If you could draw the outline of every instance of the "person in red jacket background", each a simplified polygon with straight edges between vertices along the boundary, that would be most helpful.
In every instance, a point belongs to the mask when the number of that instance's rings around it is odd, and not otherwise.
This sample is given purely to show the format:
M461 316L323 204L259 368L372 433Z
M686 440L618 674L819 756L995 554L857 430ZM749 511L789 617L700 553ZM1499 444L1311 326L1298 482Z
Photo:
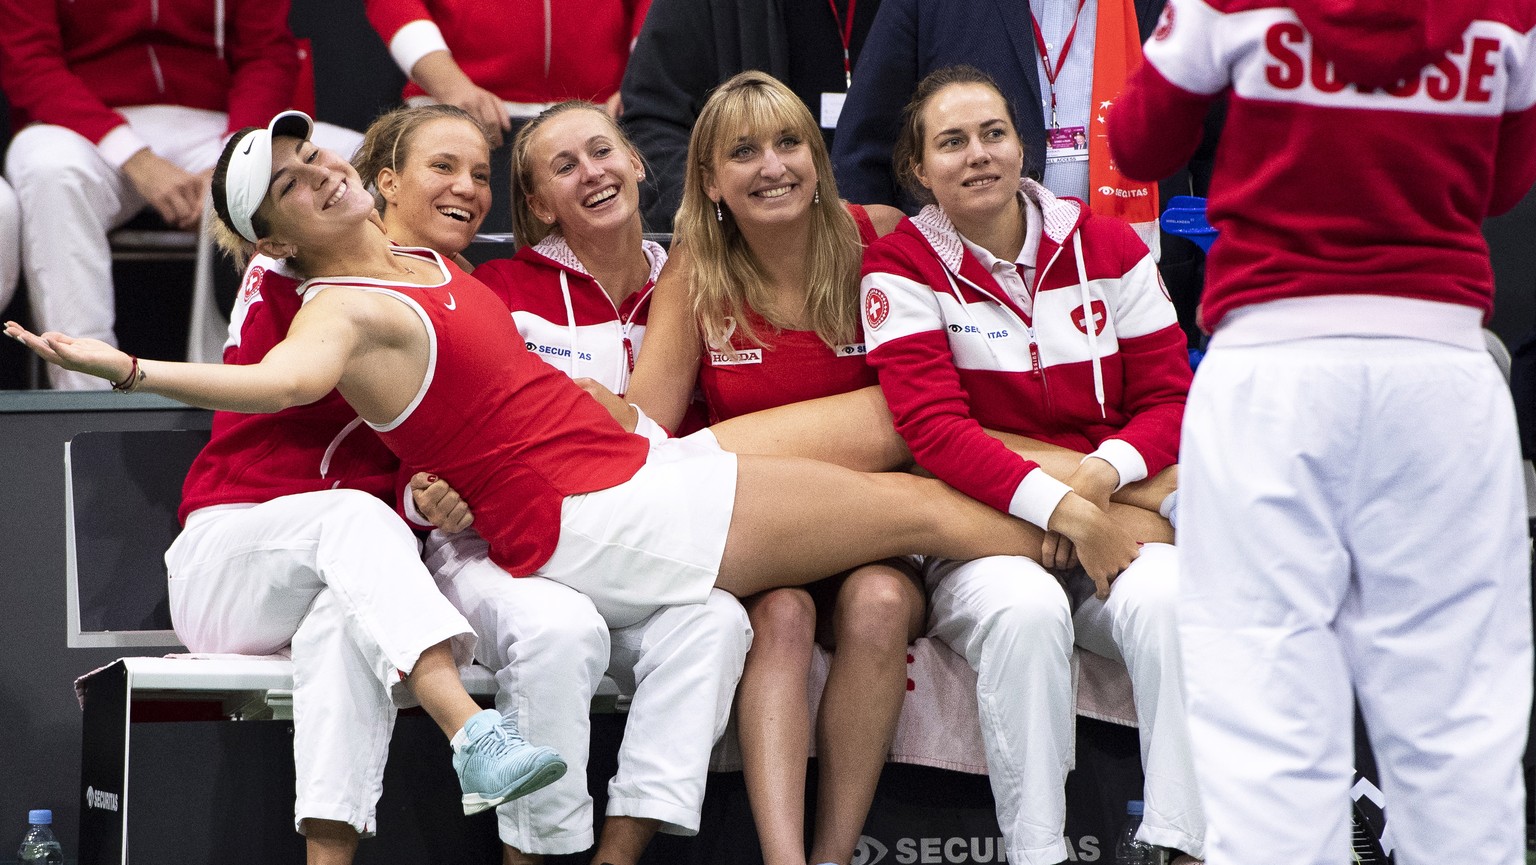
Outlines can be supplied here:
M194 230L201 220L213 165L228 134L245 126L262 125L292 100L299 65L298 46L287 25L288 0L0 0L0 77L17 134L10 145L6 173L20 201L24 268L33 314L40 328L63 330L114 342L114 304L107 233L149 205L172 226ZM78 374L49 370L55 388L101 389L103 383Z
M399 67L410 80L402 95L408 104L440 102L463 108L486 128L494 146L492 187L499 195L508 192L510 155L503 147L518 126L558 102L577 98L601 104L616 118L621 112L619 87L633 43L650 6L650 0L551 0L545 3L491 4L469 0L365 0L366 13ZM510 232L509 213L504 209L490 213L484 231Z

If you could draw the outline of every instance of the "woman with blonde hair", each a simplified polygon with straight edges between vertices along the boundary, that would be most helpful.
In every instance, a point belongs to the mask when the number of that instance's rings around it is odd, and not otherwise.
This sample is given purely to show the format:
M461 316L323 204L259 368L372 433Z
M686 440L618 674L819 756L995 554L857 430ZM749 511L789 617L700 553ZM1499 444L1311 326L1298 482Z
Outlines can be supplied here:
M676 422L697 380L722 447L740 453L782 453L808 456L871 472L900 468L911 463L866 360L859 322L857 275L863 248L896 225L902 215L890 207L846 205L838 198L823 141L803 104L779 82L761 72L745 72L723 83L708 100L695 125L671 262L655 293L647 343L628 397L664 427ZM746 601L756 634L738 695L738 720L748 786L766 862L805 863L803 798L810 719L804 697L813 641L836 649L818 713L816 737L820 782L812 855L814 862L847 862L853 855L905 696L905 647L923 630L925 605L921 585L907 562L890 561L862 567L805 589L779 589ZM1128 489L1113 507L1116 519L1145 539L1168 539L1167 525L1153 513L1172 487L1171 475ZM996 435L1065 478L1075 469L1082 454L1018 436Z
M480 638L482 660L495 669L527 735L556 747L571 765L585 766L590 733L586 708L605 670L633 697L593 861L621 865L636 862L656 832L691 835L698 832L710 751L724 728L752 632L740 604L718 588L700 603L670 604L633 622L605 624L584 594L540 577L512 580L488 557L487 543L473 531L450 535L435 531L427 543L428 561L445 593L464 610ZM667 257L661 245L642 239L637 191L644 169L624 134L600 107L580 100L555 104L521 126L511 146L511 202L517 254L481 265L474 274L506 304L524 347L562 373L622 394L627 385L635 354L644 336L652 285ZM593 845L593 820L584 771L558 781L541 796L511 802L499 811L507 865L536 862L541 855L576 853Z
M701 110L689 147L683 203L675 221L674 258L653 302L652 325L629 398L664 426L676 425L698 380L712 421L727 421L755 411L869 389L877 380L865 362L856 304L862 247L901 218L893 208L846 206L838 197L823 139L804 105L783 84L762 72L745 72L721 84ZM854 853L905 695L905 647L922 631L923 595L907 562L893 561L859 567L804 588L777 589L745 600L755 636L738 692L738 723L747 787L766 864L805 865L803 802L811 718L805 698L814 641L836 648L819 712L816 734L820 790L811 854L815 862L848 862ZM803 444L809 454L858 464L854 451L835 446L838 435ZM894 459L875 447L875 463ZM868 400L868 392L847 399Z

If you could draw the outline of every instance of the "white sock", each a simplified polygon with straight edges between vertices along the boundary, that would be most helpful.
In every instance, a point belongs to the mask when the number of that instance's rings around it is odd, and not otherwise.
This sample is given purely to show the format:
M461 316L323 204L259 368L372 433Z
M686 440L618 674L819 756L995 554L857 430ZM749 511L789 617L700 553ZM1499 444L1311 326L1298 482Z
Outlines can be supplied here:
M1164 499L1159 508L1159 514L1169 521L1176 530L1178 523L1177 511L1178 509L1178 492L1176 489Z

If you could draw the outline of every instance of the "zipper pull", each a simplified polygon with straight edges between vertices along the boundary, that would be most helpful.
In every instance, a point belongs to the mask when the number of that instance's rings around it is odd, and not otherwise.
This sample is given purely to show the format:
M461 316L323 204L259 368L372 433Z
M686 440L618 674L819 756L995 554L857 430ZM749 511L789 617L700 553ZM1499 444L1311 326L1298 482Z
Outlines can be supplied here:
M1031 326L1026 328L1030 341L1029 347L1032 366L1031 372L1040 372L1042 368L1042 364L1038 346L1036 342L1034 328Z

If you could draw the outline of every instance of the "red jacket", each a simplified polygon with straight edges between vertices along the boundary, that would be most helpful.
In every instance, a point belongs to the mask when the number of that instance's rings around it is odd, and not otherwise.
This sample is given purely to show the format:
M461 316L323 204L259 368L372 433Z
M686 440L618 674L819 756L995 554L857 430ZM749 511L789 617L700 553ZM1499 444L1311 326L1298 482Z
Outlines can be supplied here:
M550 0L546 2L489 3L484 0L365 0L367 16L407 76L421 55L446 46L462 70L475 84L510 102L542 103L571 99L586 99L601 103L617 91L634 41L651 0ZM421 96L425 92L413 82L407 85L403 97ZM433 29L414 28L401 35L401 29L414 22L427 22Z
M66 127L95 143L126 121L114 108L143 105L176 105L229 113L229 130L265 124L292 100L299 65L297 44L287 26L289 0L0 0L0 76L16 130L34 121Z
M1128 176L1156 180L1184 161L1197 145L1208 104L1228 93L1228 111L1211 185L1209 219L1221 231L1209 258L1201 324L1211 331L1235 308L1282 299L1322 295L1382 295L1457 304L1491 312L1494 282L1481 222L1521 201L1536 174L1536 3L1520 0L1170 0L1139 69L1109 115L1110 141L1115 160Z
M489 261L475 269L473 275L507 305L526 348L574 379L588 376L617 394L625 393L644 338L652 289L668 254L658 243L642 242L652 269L647 284L618 307L579 261L558 231L534 246L521 247L513 258Z
M971 497L1044 527L1067 488L987 434L984 428L1016 433L1104 458L1118 471L1122 485L1157 473L1176 461L1184 403L1191 378L1185 340L1149 252L1128 223L1094 215L1076 199L1058 199L1032 181L1025 186L1043 214L1031 308L1026 310L997 283L938 207L930 206L872 245L865 254L862 307L866 344L897 427L919 465Z

